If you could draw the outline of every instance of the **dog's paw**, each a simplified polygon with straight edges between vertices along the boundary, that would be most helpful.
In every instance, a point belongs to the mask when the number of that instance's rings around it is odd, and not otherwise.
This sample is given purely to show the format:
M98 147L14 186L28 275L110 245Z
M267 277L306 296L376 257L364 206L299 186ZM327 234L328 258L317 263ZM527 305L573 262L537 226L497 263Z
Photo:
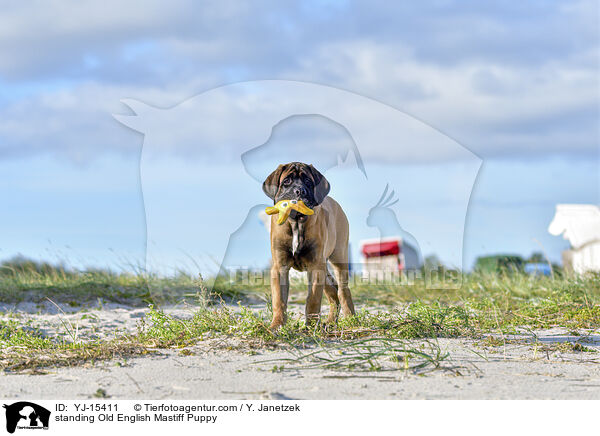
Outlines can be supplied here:
M276 333L282 328L283 324L282 322L278 322L274 321L275 322L272 322L269 328L269 329L272 333Z
M323 324L323 330L326 332L331 332L336 330L337 326L337 320L331 320L327 319Z
M339 316L335 313L330 313L327 317L325 323L325 324L329 324L333 325L337 324Z
M307 317L305 320L305 324L303 328L303 332L306 333L314 333L318 332L322 330L323 324L319 316L312 316L311 317Z

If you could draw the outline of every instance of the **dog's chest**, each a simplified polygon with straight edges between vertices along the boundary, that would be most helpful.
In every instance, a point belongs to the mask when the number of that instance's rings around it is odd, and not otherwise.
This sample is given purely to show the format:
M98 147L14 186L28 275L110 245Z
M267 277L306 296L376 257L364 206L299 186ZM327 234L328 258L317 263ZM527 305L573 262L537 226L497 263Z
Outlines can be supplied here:
M291 221L292 241L291 248L292 252L292 256L295 257L299 253L301 249L304 244L304 222L298 221Z
M278 249L277 251L281 261L286 264L299 271L306 271L315 262L316 248L316 244L310 237L306 238L302 223L292 222L288 231L278 239Z

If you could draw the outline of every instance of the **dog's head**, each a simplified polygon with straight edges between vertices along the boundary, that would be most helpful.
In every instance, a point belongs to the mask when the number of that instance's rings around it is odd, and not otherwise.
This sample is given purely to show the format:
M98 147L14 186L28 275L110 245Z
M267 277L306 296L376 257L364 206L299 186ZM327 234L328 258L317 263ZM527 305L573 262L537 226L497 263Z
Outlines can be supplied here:
M312 165L308 165L300 162L291 162L291 163L279 165L277 169L267 177L263 184L263 191L276 203L281 200L288 199L302 200L310 209L322 203L330 190L330 185L326 178L317 170Z

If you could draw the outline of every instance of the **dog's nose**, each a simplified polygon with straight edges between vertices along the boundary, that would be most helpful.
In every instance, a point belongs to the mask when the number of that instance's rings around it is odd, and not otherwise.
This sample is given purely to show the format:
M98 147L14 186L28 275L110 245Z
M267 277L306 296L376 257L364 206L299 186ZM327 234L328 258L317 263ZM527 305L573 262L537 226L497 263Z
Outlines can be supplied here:
M305 190L302 188L296 187L294 190L295 195L300 196L305 194Z

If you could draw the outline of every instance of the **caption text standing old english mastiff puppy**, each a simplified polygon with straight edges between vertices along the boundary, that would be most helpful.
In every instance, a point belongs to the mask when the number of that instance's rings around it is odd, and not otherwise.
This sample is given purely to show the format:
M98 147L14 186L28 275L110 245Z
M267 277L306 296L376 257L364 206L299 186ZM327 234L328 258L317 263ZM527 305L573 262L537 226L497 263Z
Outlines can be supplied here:
M280 225L276 223L278 215L271 215L271 250L272 254L271 285L273 316L271 329L277 329L285 323L289 285L289 268L308 272L308 293L305 312L307 324L319 318L323 290L331 304L327 323L335 323L341 306L344 315L354 315L354 307L348 284L348 249L349 227L347 218L339 204L327 195L330 189L329 183L322 174L311 165L298 162L292 162L278 167L263 183L263 190L275 203L284 199L302 200L308 207L314 210L314 215L308 216L293 210L286 222ZM327 270L327 260L335 273L335 280Z

